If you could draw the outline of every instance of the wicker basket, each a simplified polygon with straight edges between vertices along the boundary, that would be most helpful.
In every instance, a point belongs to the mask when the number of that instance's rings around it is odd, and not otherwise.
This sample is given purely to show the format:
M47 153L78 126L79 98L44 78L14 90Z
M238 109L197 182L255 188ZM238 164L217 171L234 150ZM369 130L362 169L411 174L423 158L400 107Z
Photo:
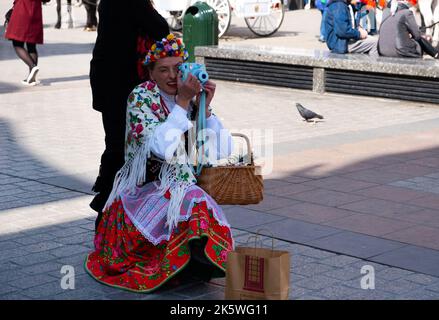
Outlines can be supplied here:
M244 138L247 144L248 152L250 156L250 163L246 165L232 165L212 167L207 167L203 168L200 175L197 179L198 185L214 198L217 203L221 205L234 205L257 204L263 200L263 180L260 166L255 166L249 140L247 136L237 133L232 133L232 136L236 136Z

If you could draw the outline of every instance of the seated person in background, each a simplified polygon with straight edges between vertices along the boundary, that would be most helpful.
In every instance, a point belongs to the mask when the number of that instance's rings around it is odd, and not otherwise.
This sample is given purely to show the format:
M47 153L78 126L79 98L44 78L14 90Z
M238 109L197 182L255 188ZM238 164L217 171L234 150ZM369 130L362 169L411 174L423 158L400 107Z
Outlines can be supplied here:
M383 13L383 19L381 24L378 45L379 54L383 56L392 57L404 57L421 58L424 52L433 57L438 59L438 50L433 47L427 39L423 37L417 24L413 12L409 8L412 4L416 4L416 0L409 1L407 0L392 0L390 9L387 8Z
M331 0L326 9L325 25L326 41L328 48L334 53L368 53L372 55L377 55L377 42L376 38L368 37L368 32L356 24L356 20L354 17L353 8L346 2L350 0ZM349 3L355 4L358 0L353 0Z

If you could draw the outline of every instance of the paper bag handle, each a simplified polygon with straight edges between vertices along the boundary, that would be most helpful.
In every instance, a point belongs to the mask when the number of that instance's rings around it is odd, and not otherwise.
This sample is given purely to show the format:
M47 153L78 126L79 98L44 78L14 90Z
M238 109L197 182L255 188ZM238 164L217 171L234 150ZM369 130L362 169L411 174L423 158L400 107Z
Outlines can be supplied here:
M253 236L248 237L246 244L247 246L249 242L249 240L254 238L255 240L255 249L257 248L257 244L258 238L262 237L261 231L268 231L271 236L272 244L272 253L274 250L274 238L273 234L270 230L265 228L261 228L256 231L256 234L252 235ZM263 243L262 239L261 242L261 248L263 244Z

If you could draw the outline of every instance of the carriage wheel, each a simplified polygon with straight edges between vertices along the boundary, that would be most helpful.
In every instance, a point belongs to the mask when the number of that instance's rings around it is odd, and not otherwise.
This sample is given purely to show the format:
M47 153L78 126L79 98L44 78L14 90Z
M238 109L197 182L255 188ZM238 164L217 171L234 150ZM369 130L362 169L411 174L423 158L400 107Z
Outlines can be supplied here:
M219 24L218 28L219 32L218 36L221 37L228 29L230 25L231 21L231 9L230 4L228 0L204 0L204 2L205 2L215 10L218 16Z
M249 29L255 34L259 36L266 37L271 35L275 33L280 27L283 21L284 17L284 8L281 0L274 0L271 5L270 14L266 16L262 16L256 17L245 18L245 21Z

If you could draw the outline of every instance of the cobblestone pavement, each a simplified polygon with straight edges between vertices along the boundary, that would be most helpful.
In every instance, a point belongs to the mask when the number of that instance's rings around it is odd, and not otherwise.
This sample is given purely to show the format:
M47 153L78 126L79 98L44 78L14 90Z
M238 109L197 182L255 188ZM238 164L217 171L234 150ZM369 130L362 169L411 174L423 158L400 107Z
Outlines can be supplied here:
M233 227L236 245L246 245L249 236L262 227L270 229L276 239L274 247L291 252L290 299L439 299L439 203L437 198L439 183L439 108L434 105L382 99L374 99L331 94L319 95L305 91L275 88L218 81L214 110L233 131L250 132L256 146L271 145L274 151L273 171L266 176L264 202L254 206L224 206L225 211ZM103 134L98 113L91 110L91 95L88 83L88 65L95 34L83 32L80 23L85 18L80 8L73 8L77 25L74 29L54 30L54 7L44 7L46 44L39 47L42 85L31 88L21 87L19 83L27 71L22 63L17 60L8 41L0 41L0 299L224 299L224 278L206 283L190 281L177 288L165 288L152 294L135 294L100 285L85 273L83 263L86 253L92 250L95 214L88 207L91 197L90 188L97 172L100 155L103 149ZM267 39L255 38L237 22L233 22L228 36L222 40L272 45L317 46L314 25L304 24L307 19L317 20L319 12L288 12L285 24L278 36ZM293 107L296 100L325 115L325 121L311 126L300 121ZM74 266L76 290L62 290L61 285L61 268L66 265ZM363 266L374 267L375 289L360 289ZM272 143L258 139L272 130ZM2 1L0 12L7 8Z

